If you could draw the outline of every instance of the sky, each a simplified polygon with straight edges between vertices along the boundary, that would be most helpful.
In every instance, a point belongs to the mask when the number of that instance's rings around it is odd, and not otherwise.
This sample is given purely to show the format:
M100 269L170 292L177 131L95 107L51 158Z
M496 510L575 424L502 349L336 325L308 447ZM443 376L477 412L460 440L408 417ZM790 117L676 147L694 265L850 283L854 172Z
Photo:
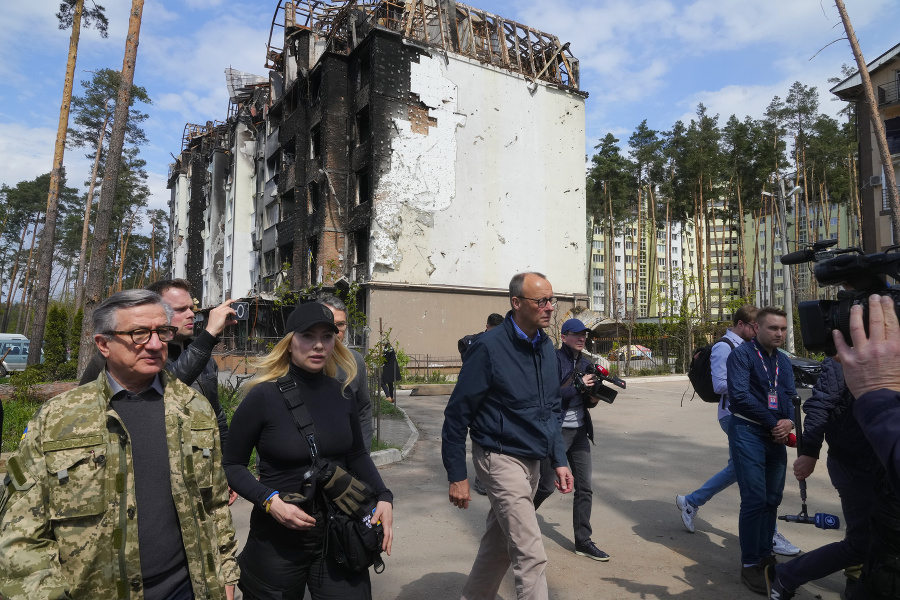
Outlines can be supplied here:
M724 124L730 115L759 117L775 95L784 98L794 81L819 88L821 112L836 115L842 103L830 101L828 78L840 75L842 63L855 63L833 0L473 0L470 5L557 36L581 63L581 88L590 94L586 101L586 156L609 131L626 144L629 136L644 118L651 129L668 130L679 118L688 124L700 102ZM166 180L169 164L179 152L185 124L225 119L228 102L224 70L229 67L263 76L267 40L278 0L145 0L134 82L146 88L154 104L143 106L148 143L141 149L150 178L150 208L167 208ZM9 2L0 13L0 181L11 186L51 170L70 32L59 30L55 16L60 0ZM110 25L106 40L93 30L82 31L76 73L75 94L81 94L80 83L101 67L121 69L130 4L127 0L94 0L105 6ZM899 42L896 25L900 20L900 3L895 0L845 0L865 58L870 62ZM66 150L65 163L70 184L85 190L91 164L83 149Z

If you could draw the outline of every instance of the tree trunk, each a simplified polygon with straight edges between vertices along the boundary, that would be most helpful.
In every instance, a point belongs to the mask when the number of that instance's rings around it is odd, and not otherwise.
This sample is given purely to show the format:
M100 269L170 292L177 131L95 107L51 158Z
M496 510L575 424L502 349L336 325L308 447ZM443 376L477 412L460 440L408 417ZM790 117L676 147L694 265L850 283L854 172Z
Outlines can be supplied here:
M9 317L12 305L13 299L16 293L16 286L21 253L24 245L24 241L31 223L26 221L21 234L19 246L16 252L12 267L12 271L10 277L10 284L6 307L4 314L0 331L6 332L9 322Z
M876 140L886 180L885 185L892 214L892 222L893 240L900 240L900 198L898 198L898 188L891 155L887 142L884 126L877 108L878 106L867 67L843 0L834 0L840 14L854 55L856 59L872 123L874 127Z
M84 314L80 347L78 373L82 373L93 356L93 311L101 301L110 222L115 198L131 96L144 0L132 0L132 4L124 59L110 140L107 160L98 208L91 253L91 267L85 287Z
M35 216L34 226L34 230L24 272L24 280L21 299L20 300L20 310L17 319L17 323L16 332L22 332L27 331L27 325L27 321L23 321L23 316L28 310L28 308L26 300L30 291L29 286L31 282L32 263L33 259L35 241L37 237L37 229L40 218L40 212Z
M84 287L85 266L87 251L87 243L90 236L90 218L97 176L99 171L99 166L102 154L103 140L105 136L108 119L108 112L103 123L97 143L97 148L86 202L82 235L79 258L79 264L76 282L75 299L74 311L76 312L81 307L83 299Z
M135 211L132 215L127 232L123 237L120 255L117 282L116 287L117 291L122 291L123 285L124 264L128 245L134 222L137 211Z
M29 336L31 341L27 365L39 365L46 321L50 286L53 270L53 253L55 245L55 233L58 210L59 187L61 176L71 100L84 0L76 0L71 35L62 102L60 111L57 135L44 226L40 242L37 278L37 287L35 291L35 311L33 327Z

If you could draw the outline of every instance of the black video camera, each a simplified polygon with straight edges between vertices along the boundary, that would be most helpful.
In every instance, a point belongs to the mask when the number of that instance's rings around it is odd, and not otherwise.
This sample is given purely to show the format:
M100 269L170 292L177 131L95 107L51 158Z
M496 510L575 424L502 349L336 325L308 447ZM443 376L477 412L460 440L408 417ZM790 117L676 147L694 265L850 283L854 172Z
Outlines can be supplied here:
M889 295L894 301L896 311L900 317L900 290L891 288L886 282L885 276L890 276L900 282L900 245L893 246L882 252L865 255L860 248L831 249L836 243L836 239L817 242L808 248L782 256L781 263L786 265L815 262L814 275L820 286L835 285L844 285L850 288L838 291L836 300L806 301L800 302L798 307L804 346L810 351L823 351L832 357L836 352L832 336L833 329L840 331L848 345L852 344L849 327L851 306L863 305L863 321L868 332L868 299L871 294Z
M603 382L608 382L623 389L626 389L626 382L620 378L610 375L608 370L599 365L591 365L591 368L585 372L575 371L573 378L573 384L575 388L580 394L601 400L610 404L612 404L617 395L617 391L605 386ZM593 375L596 381L591 387L584 383L584 377L587 375Z

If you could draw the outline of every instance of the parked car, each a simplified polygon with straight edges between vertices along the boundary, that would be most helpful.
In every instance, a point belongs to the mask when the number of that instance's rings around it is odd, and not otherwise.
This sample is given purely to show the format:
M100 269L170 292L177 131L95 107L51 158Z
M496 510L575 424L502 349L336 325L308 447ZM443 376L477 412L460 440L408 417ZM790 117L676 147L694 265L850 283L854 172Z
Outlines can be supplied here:
M0 357L6 355L2 362L7 371L19 371L24 370L26 366L30 343L29 339L23 335L19 334L0 334Z
M629 347L628 345L622 346L610 352L608 356L608 360L613 361L637 360L652 359L652 351L648 348L642 345L634 344Z
M798 388L813 388L821 374L822 368L822 363L816 360L798 356L786 350L779 348L780 351L788 355L792 365L795 387Z

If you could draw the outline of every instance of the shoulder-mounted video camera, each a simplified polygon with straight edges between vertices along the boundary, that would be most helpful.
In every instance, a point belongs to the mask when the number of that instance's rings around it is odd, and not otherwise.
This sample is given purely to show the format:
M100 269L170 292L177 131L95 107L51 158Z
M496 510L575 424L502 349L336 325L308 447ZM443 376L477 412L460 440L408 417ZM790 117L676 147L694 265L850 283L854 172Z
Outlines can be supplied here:
M888 295L894 300L896 312L900 315L900 290L891 288L884 278L889 275L900 282L900 245L892 246L883 252L865 255L859 247L832 249L837 240L826 240L815 243L806 249L790 253L781 257L781 264L788 265L815 262L813 273L820 286L842 285L848 288L838 291L836 300L806 301L800 302L798 307L804 346L810 351L823 351L832 357L836 352L831 332L836 329L841 332L848 345L852 345L849 327L851 307L858 304L864 307L863 321L868 331L868 297L873 294Z
M604 382L608 382L622 389L626 389L626 382L620 378L610 375L607 369L599 365L591 365L591 368L584 372L579 371L575 371L573 378L573 384L576 390L581 394L612 404L617 395L617 391L604 385ZM592 386L585 385L584 378L587 375L591 375L596 379Z

